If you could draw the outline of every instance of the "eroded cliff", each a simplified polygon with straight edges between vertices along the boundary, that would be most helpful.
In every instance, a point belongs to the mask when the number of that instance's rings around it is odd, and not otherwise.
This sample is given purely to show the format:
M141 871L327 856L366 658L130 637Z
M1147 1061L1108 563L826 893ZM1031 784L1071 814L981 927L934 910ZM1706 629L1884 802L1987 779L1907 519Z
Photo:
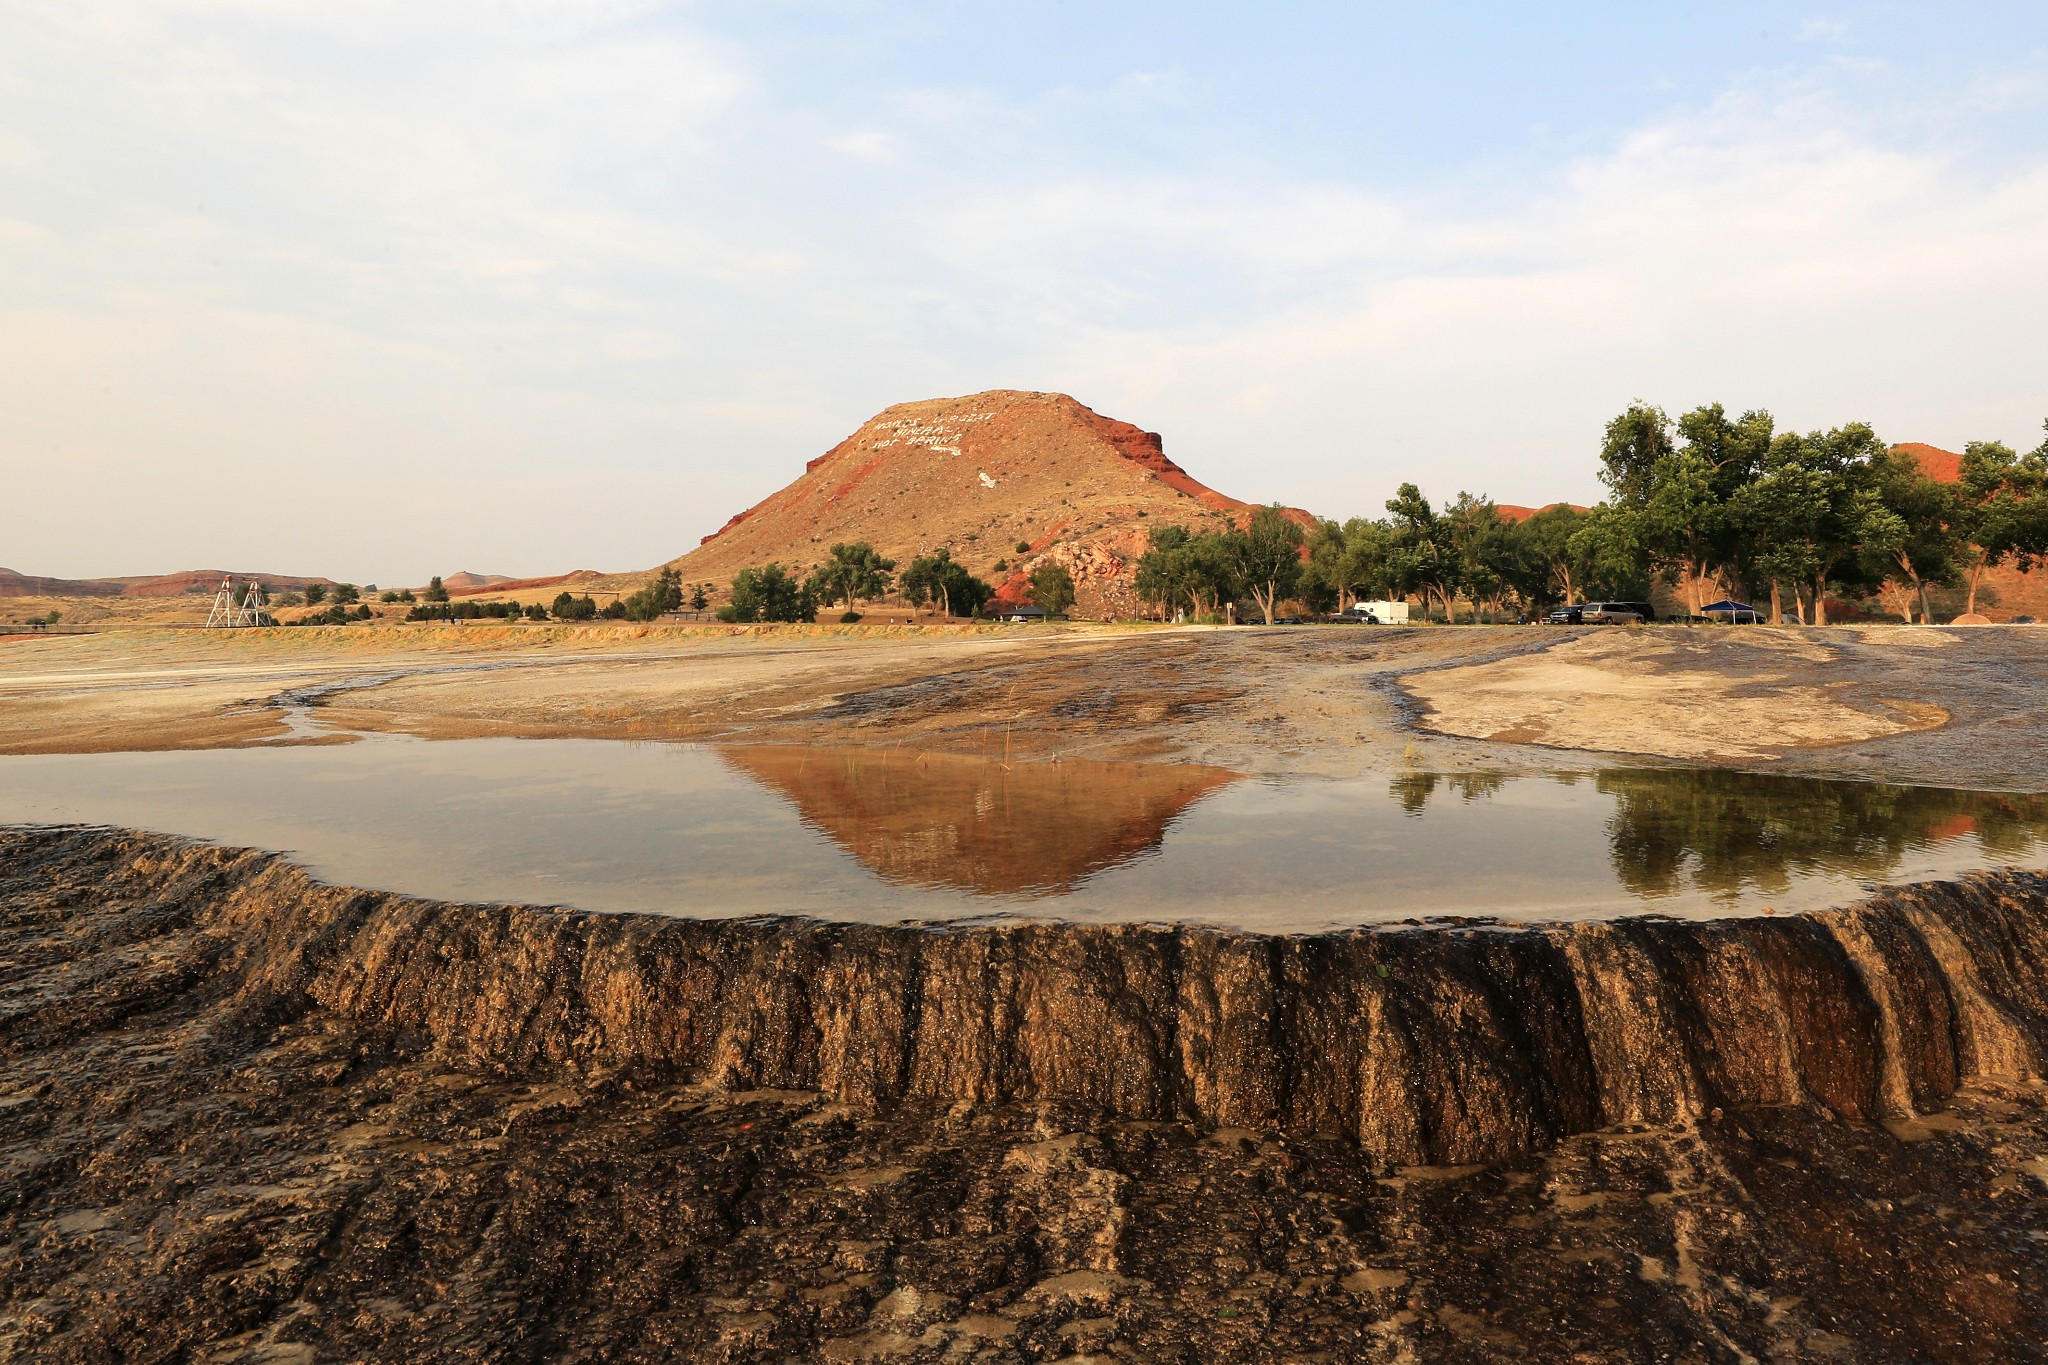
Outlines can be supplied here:
M947 929L600 916L525 907L456 906L316 885L279 858L106 830L0 832L0 1056L2 1351L20 1359L174 1359L206 1349L264 1357L782 1359L797 1355L1036 1360L1115 1349L1129 1359L1263 1359L1314 1349L1348 1359L1728 1359L1835 1352L1851 1359L2018 1359L2048 1336L2042 1301L2048 1144L2041 1080L2048 1025L2048 880L2015 873L1891 892L1827 916L1700 923L1644 919L1528 929L1448 925L1279 939L1185 928L1028 924Z

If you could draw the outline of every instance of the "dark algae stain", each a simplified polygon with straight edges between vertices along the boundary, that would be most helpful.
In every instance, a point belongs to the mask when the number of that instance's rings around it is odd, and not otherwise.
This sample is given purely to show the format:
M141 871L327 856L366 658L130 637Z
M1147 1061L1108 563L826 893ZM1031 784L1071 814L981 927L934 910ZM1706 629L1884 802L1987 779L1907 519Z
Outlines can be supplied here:
M2014 871L1891 890L1830 913L1733 920L1620 919L1527 929L1451 924L1270 937L1219 928L1068 924L898 926L768 918L704 920L453 904L319 885L273 855L75 827L0 833L0 1360L1055 1360L1086 1354L1136 1360L2031 1361L2048 1338L2047 880Z

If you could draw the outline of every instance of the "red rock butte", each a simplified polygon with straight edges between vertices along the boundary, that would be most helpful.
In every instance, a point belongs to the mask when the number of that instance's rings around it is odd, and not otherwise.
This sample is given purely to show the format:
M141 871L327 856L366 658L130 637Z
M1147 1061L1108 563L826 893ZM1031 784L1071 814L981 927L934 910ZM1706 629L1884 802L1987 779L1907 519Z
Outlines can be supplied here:
M1256 506L1208 488L1165 455L1160 435L1098 414L1065 394L1001 391L891 406L809 465L798 479L732 519L674 564L686 581L726 582L741 568L775 562L802 573L825 560L833 543L865 541L900 564L944 546L973 573L998 584L1003 600L1020 600L1029 570L1048 559L1066 564L1076 583L1078 615L1130 615L1140 608L1129 586L1152 525L1218 528L1246 521ZM1309 514L1289 508L1288 516L1311 525Z

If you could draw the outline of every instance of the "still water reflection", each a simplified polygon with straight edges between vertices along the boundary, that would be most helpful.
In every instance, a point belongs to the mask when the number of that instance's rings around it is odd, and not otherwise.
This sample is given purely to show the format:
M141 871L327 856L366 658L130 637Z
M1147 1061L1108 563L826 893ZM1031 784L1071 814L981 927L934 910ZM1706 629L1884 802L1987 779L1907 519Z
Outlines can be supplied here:
M83 822L133 826L288 851L326 879L446 899L531 901L696 915L795 913L871 921L1029 914L1079 919L1208 921L1279 931L1455 914L1536 920L1657 911L1688 916L1811 908L1855 898L1868 881L1917 879L2042 858L2048 806L2040 797L1700 771L1611 769L1594 775L1408 774L1395 778L1271 783L1191 765L1093 763L1017 764L899 750L663 746L575 740L439 742L377 737L352 745L198 752L0 758L0 822Z

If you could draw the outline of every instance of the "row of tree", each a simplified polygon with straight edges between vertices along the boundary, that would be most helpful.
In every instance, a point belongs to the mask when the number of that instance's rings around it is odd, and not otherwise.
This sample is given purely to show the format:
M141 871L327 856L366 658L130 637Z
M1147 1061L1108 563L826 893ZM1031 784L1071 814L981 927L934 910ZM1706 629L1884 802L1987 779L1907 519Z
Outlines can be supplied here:
M1244 529L1195 533L1176 527L1155 527L1135 583L1141 596L1164 611L1184 606L1199 617L1248 596L1271 621L1276 599L1292 598L1319 612L1367 598L1415 598L1450 620L1459 601L1486 615L1564 601L1647 598L1652 581L1668 582L1696 616L1710 591L1769 601L1773 622L1790 610L1802 621L1826 624L1828 598L1883 596L1904 619L1932 619L1931 589L1964 588L1973 613L1985 571L2003 563L2027 569L2048 557L2048 441L2024 456L2000 442L1970 442L1955 480L1938 478L1907 450L1891 448L1862 422L1810 433L1777 432L1770 413L1752 410L1732 419L1718 403L1697 408L1676 419L1638 402L1608 424L1600 456L1609 498L1590 511L1561 504L1513 521L1488 499L1465 493L1439 508L1408 482L1386 503L1386 518L1320 522L1305 535L1276 508L1261 509Z
M717 611L719 619L732 622L778 622L813 621L821 607L841 604L845 619L857 619L855 604L898 594L915 608L953 616L982 615L995 596L995 587L970 573L945 547L914 558L897 574L895 561L880 555L869 542L832 544L827 559L806 578L799 578L776 563L742 569L732 579L731 602ZM1049 561L1037 567L1031 578L1035 602L1050 615L1062 615L1074 602L1074 584L1065 567Z
M1245 527L1195 532L1180 526L1156 526L1150 530L1148 551L1138 562L1134 586L1140 597L1167 612L1185 606L1195 618L1216 617L1227 603L1248 595L1270 625L1281 602L1295 597L1307 587L1312 597L1317 595L1305 572L1302 552L1307 532L1276 505L1256 510Z
M1608 425L1602 451L1603 479L1611 492L1584 532L1584 548L1606 562L1656 573L1678 584L1695 612L1702 586L1712 581L1771 599L1774 620L1788 595L1804 618L1824 625L1828 595L1890 595L1903 616L1931 617L1930 587L1966 587L1972 613L1985 571L2003 563L2029 568L2048 553L2048 440L2024 456L2000 442L1974 441L1965 446L1956 480L1940 480L1908 450L1891 448L1863 423L1806 433L1776 433L1770 414L1754 410L1732 420L1718 403L1697 408L1673 422L1659 409L1636 403Z

